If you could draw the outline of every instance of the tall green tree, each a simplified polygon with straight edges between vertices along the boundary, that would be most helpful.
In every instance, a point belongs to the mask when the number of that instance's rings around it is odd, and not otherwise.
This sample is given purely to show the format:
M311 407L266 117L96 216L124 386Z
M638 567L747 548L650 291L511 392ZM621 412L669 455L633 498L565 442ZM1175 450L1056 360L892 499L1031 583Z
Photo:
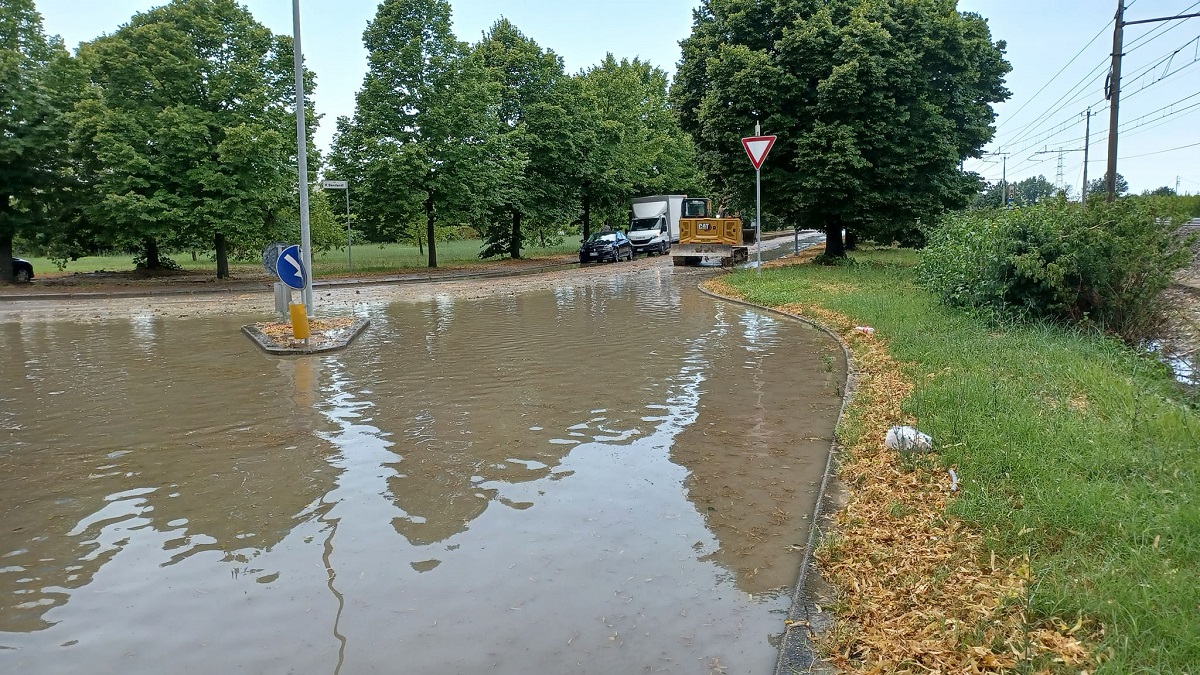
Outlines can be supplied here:
M663 70L638 59L617 61L610 53L602 62L573 78L576 106L569 128L574 155L569 174L579 196L584 237L588 237L594 213L609 224L618 225L624 221L631 197L653 193L698 191L699 177L694 164L694 147L690 139L679 127L668 101L668 78Z
M506 135L499 133L500 86L489 77L482 55L455 38L451 30L451 9L446 0L384 0L362 36L369 55L369 70L358 93L354 118L340 118L331 159L332 175L342 176L358 188L359 225L377 237L383 234L401 236L423 220L429 267L436 267L436 225L439 220L458 223L477 221L493 204L509 202L508 190L518 182L527 160Z
M1107 184L1104 176L1088 181L1087 193L1090 197L1094 195L1107 195ZM1128 182L1124 176L1118 172L1116 175L1116 194L1118 197L1127 195L1129 192L1129 186Z
M294 127L294 76L291 37L274 35L234 0L175 0L169 4L136 15L114 33L82 45L78 54L90 77L90 89L73 114L73 145L90 196L84 210L109 246L142 251L142 265L151 269L162 267L161 249L215 248L218 276L227 276L227 246L244 248L264 239L276 213L296 199L296 143ZM316 125L312 107L306 110L310 129ZM320 157L310 148L313 175ZM306 90L310 90L314 79L306 72Z
M1161 186L1152 190L1145 190L1142 192L1142 196L1171 196L1169 197L1177 196L1175 189L1169 186Z
M977 210L992 208L1001 208L1004 204L1004 184L1000 181L990 182L982 183L975 197L971 202L970 207Z
M58 37L48 38L43 31L41 17L31 0L0 0L0 282L14 281L11 261L14 237L20 233L30 237L49 226L52 202L66 186L66 114L77 92L78 82L72 77L73 61Z
M1021 205L1030 205L1035 204L1042 200L1056 195L1059 191L1057 187L1043 176L1039 175L1021 180L1014 185L1017 203ZM1069 190L1064 192L1069 197Z
M517 156L526 159L516 181L506 186L502 198L486 215L481 228L485 245L481 258L504 254L518 259L529 228L541 234L544 241L547 231L557 240L557 227L573 219L575 210L573 201L562 198L569 192L557 152L566 132L564 103L561 90L566 76L561 58L551 51L543 49L506 19L499 19L475 46L490 77L500 88L498 133L506 137Z
M1004 42L993 42L984 18L957 11L955 0L705 0L695 12L692 34L682 42L682 56L672 94L683 127L697 141L699 164L711 182L741 210L753 204L754 174L738 141L761 123L762 132L780 137L762 171L765 222L803 223L825 229L829 257L843 257L842 229L889 241L913 230L915 221L967 203L977 190L977 178L959 172L960 160L973 156L994 136L992 104L1008 98L1002 80L1011 67L1003 58Z

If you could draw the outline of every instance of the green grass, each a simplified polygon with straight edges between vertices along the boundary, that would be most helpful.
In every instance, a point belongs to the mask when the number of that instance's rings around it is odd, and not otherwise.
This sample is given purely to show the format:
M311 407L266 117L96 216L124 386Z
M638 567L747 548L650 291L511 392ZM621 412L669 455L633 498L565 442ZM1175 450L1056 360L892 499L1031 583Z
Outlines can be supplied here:
M951 508L955 514L979 527L999 555L1029 555L1034 576L1029 603L1035 617L1058 616L1072 625L1079 614L1105 626L1100 651L1109 653L1099 673L1200 673L1200 501L1196 490L1200 467L1200 415L1195 397L1176 384L1167 369L1148 357L1131 352L1116 340L1045 325L998 325L942 306L913 283L914 253L870 250L854 256L857 264L838 267L807 266L738 273L728 280L753 302L770 305L798 302L817 303L876 328L917 388L904 406L922 430L932 435L946 465L957 464L963 488ZM856 289L851 293L828 293L831 283Z
M416 246L396 244L356 244L352 251L354 274L361 274L404 271L427 267L427 250L419 253ZM438 267L455 267L482 264L478 256L481 246L480 240L456 240L437 243ZM67 262L64 273L87 273L99 271L120 272L134 270L132 253L106 256L90 256ZM344 275L348 273L347 251L343 249L315 253L313 263L317 277ZM216 265L211 251L199 252L194 262L190 252L167 255L185 270L212 271L215 276ZM578 243L569 242L553 247L525 247L522 252L523 257L532 258L574 253L578 250ZM56 265L48 258L24 256L17 252L17 256L31 260L38 278L60 273ZM252 271L263 270L259 261L231 261L231 268Z

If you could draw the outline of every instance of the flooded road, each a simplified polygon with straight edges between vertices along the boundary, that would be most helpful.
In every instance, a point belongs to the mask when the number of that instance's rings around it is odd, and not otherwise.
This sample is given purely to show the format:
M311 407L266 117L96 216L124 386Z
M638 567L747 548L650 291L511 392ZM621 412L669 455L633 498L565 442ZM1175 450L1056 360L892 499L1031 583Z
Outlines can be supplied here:
M813 328L705 297L693 289L697 278L659 268L584 285L472 300L436 297L418 302L360 303L373 325L345 352L303 359L269 357L237 331L263 314L188 318L147 314L92 322L6 321L0 326L0 595L0 672L91 672L770 673L840 401L845 366L839 347Z

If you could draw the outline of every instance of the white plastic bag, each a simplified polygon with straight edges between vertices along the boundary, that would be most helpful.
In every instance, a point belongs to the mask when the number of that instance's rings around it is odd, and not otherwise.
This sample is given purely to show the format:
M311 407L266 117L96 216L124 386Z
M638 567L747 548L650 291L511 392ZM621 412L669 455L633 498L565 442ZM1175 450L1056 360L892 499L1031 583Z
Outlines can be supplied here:
M885 438L885 445L891 449L901 451L931 451L933 447L931 437L910 426L893 426L888 431Z

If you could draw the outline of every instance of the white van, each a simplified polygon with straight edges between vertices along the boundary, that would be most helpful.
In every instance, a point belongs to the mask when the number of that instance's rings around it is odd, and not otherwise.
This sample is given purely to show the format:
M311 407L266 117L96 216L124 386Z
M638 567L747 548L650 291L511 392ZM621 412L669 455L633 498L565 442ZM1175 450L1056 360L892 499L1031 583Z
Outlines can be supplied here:
M653 253L666 254L671 249L671 244L679 242L679 222L685 195L661 195L636 198L631 201L631 217L627 235L634 247L634 253Z

